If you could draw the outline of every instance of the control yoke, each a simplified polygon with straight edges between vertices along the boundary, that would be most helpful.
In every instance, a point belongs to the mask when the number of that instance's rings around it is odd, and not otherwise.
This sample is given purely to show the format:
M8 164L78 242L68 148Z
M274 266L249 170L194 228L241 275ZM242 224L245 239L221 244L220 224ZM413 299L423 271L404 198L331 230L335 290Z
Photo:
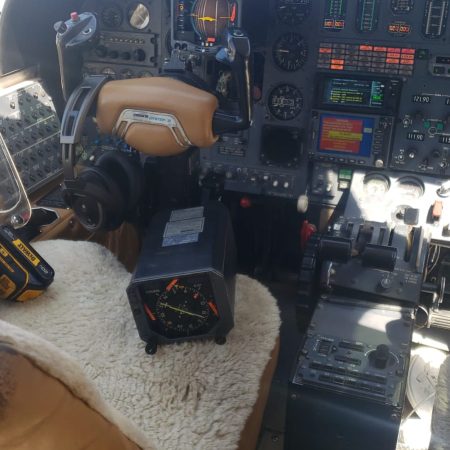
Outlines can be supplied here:
M78 142L75 136L80 136L84 120L96 100L96 118L100 133L117 135L130 145L143 153L158 156L178 155L191 147L207 148L213 145L221 134L247 129L251 123L251 109L250 44L248 36L241 29L235 28L226 31L226 47L219 49L215 60L230 67L237 92L237 106L220 105L218 96L194 84L185 81L185 77L170 76L112 81L103 76L90 76L83 78L81 72L82 52L95 43L98 34L97 19L92 13L72 14L70 20L55 24L62 88L67 103L62 125L61 143L74 144Z
M82 81L82 71L81 73L82 60L81 51L95 44L98 37L98 31L97 20L94 14L90 13L84 13L80 14L73 12L70 19L66 21L60 21L55 24L54 28L57 33L56 38L56 43L58 55L62 90L65 101L67 101L70 95L74 90Z
M252 113L251 108L252 104L250 70L250 54L251 50L249 38L241 29L233 29L227 32L227 48L220 49L216 56L217 61L229 65L233 77L237 88L238 96L239 111L237 115L224 111L219 110L214 114L213 125L214 133L218 135L229 132L234 132L246 129L250 126Z

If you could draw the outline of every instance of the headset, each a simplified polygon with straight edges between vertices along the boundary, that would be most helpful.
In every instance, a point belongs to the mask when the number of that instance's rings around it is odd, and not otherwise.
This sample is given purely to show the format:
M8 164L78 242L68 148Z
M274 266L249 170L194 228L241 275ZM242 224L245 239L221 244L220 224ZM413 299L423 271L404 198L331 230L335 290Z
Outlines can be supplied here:
M94 166L85 168L77 175L76 164L76 154L75 147L80 142L84 123L100 89L108 80L104 77L94 77L89 80L85 81L74 91L67 104L62 122L61 141L63 153L64 176L65 180L62 188L64 199L68 205L73 209L81 224L89 231L105 230L110 231L118 228L125 220L129 219L139 203L144 188L144 178L142 166L133 156L117 150L106 152L95 162Z

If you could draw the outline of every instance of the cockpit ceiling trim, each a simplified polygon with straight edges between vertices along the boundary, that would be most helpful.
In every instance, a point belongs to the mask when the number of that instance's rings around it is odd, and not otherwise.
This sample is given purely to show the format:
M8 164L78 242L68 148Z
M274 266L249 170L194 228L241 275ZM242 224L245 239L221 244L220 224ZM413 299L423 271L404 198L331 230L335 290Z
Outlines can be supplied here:
M189 139L186 133L178 119L173 114L161 113L153 111L147 111L135 109L124 109L120 115L113 129L113 134L115 134L121 138L124 139L131 125L138 123L143 124L162 126L168 128L172 133L177 144L182 148L189 147L194 145Z

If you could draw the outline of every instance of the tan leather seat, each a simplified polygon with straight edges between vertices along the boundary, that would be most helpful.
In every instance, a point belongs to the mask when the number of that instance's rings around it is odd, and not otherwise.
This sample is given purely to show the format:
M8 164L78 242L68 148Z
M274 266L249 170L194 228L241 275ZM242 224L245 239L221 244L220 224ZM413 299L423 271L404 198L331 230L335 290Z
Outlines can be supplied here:
M67 386L43 371L25 356L18 353L11 347L5 344L0 344L0 450L137 450L141 448L128 440L117 427L113 425L82 401L71 393Z
M114 425L73 394L66 385L42 370L26 356L19 353L9 345L0 343L0 450L140 450L139 446L132 442ZM277 360L279 345L278 341L261 379L258 399L241 435L239 450L250 450L256 447L265 406Z

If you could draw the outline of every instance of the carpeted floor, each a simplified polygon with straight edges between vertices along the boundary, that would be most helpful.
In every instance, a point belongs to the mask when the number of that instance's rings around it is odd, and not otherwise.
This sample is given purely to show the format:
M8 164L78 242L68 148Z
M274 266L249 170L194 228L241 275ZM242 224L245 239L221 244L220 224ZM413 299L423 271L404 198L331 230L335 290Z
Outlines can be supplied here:
M167 450L231 450L237 447L241 432L257 398L260 378L279 334L280 320L276 302L267 289L257 282L243 276L238 276L235 318L235 327L228 337L227 345L219 346L210 341L161 346L155 356L150 357L144 353L144 343L139 339L125 293L130 276L109 252L96 244L64 241L51 241L38 244L36 248L56 270L55 282L43 297L26 304L4 302L0 304L0 319L40 336L64 351L77 361L110 407L115 408L144 432L148 447ZM11 329L0 322L0 338L7 340ZM59 369L58 374L77 384L76 375ZM55 352L54 365L62 364Z

